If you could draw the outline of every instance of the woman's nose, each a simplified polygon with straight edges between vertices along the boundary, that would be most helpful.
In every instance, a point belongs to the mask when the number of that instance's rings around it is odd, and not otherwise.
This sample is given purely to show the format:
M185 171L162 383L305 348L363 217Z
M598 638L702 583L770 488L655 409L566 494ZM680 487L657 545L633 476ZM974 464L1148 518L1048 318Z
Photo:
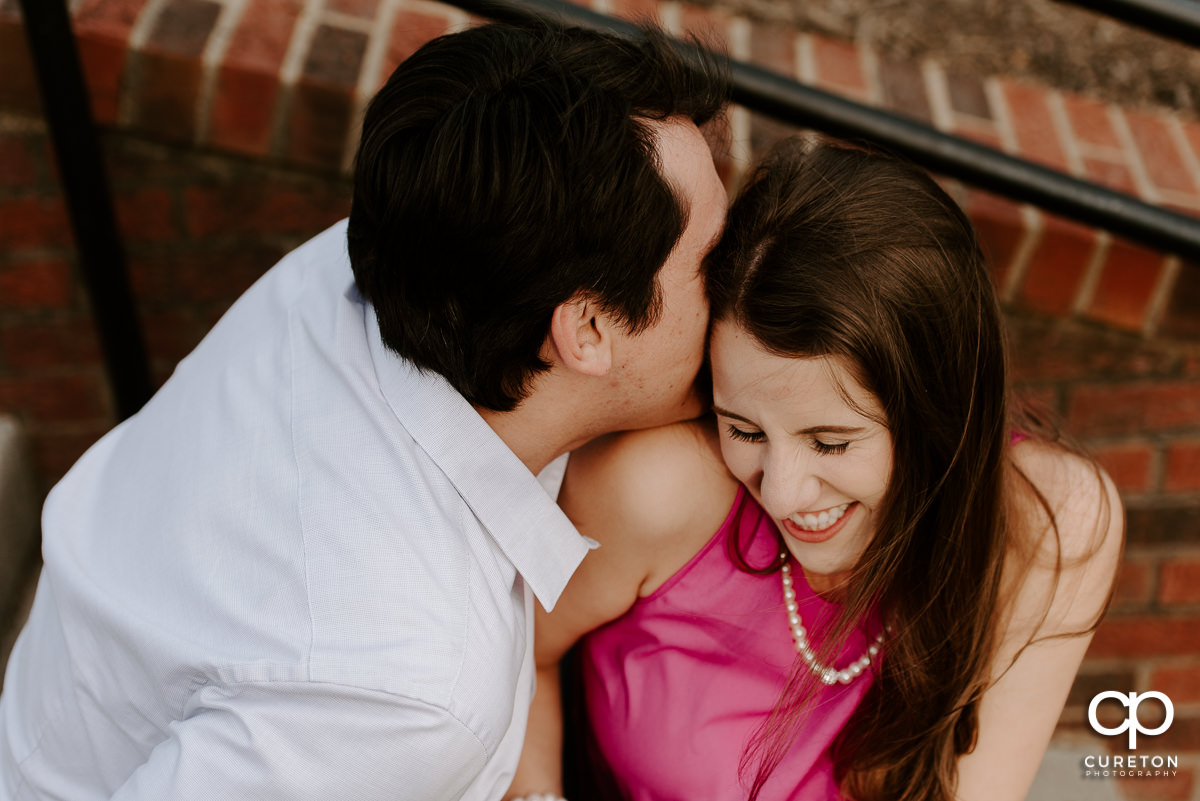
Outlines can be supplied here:
M811 456L772 449L776 452L768 454L763 466L761 482L761 500L766 511L776 519L782 519L793 513L813 511L820 497L821 481L813 465Z

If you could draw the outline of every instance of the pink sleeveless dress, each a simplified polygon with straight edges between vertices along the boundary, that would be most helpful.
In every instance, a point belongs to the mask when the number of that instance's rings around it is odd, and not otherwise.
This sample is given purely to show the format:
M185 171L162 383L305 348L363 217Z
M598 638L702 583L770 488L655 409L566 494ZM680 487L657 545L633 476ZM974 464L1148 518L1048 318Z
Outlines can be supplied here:
M628 613L589 634L582 642L582 678L595 747L628 801L729 801L746 798L753 767L741 782L739 763L748 743L779 698L796 655L786 615L779 572L760 576L742 571L730 560L727 539L737 535L749 565L769 565L778 547L773 521L740 486L733 507L722 526L699 554L648 597L639 600ZM848 685L824 686L791 748L767 781L760 796L763 801L825 801L839 798L827 750L870 686L869 670ZM792 571L801 618L809 632L820 631L820 621L829 621L837 609L812 592L799 569ZM855 631L834 666L841 669L863 654L879 626L871 622L864 631Z

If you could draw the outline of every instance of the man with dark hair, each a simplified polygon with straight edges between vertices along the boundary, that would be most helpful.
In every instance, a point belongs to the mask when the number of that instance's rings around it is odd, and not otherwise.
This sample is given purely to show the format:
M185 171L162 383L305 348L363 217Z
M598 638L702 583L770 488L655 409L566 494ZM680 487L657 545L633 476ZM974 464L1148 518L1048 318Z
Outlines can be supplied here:
M290 254L242 297L143 410L98 442L49 495L43 520L45 565L32 612L11 658L0 704L0 799L499 799L508 787L521 747L533 684L530 624L535 598L550 609L591 544L562 515L541 483L568 450L602 433L687 418L701 410L693 389L708 324L701 261L723 226L725 194L698 126L719 112L726 92L722 71L703 59L684 59L652 30L634 41L556 26L483 26L430 42L398 68L366 112L351 217Z

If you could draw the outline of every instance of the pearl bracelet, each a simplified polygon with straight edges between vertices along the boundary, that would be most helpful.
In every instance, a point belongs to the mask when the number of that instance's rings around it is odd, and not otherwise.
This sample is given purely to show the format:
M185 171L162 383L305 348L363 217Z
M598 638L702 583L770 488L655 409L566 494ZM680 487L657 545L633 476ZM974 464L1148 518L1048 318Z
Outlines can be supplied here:
M566 801L566 799L559 795L548 793L540 793L536 794L530 794L509 800L511 801Z

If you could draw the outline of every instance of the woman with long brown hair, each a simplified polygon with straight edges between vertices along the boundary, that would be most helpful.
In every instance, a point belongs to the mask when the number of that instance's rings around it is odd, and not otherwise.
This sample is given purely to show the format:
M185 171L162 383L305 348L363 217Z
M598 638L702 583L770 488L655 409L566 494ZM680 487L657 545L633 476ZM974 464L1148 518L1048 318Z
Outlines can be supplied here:
M628 799L853 799L857 801L1001 801L1025 797L1112 587L1123 538L1123 510L1109 477L1040 421L1010 402L1001 313L970 222L932 179L907 163L847 145L789 142L757 169L731 210L725 234L709 258L713 419L599 440L572 454L559 501L582 533L598 540L553 612L538 620L539 685L522 764L509 794L561 792L557 660L580 637L582 670L593 750Z

